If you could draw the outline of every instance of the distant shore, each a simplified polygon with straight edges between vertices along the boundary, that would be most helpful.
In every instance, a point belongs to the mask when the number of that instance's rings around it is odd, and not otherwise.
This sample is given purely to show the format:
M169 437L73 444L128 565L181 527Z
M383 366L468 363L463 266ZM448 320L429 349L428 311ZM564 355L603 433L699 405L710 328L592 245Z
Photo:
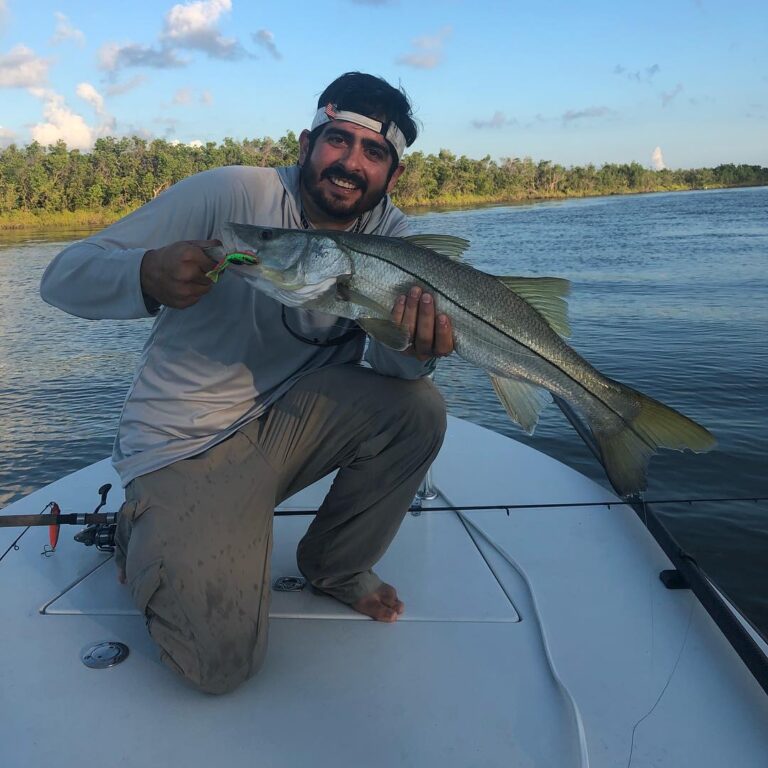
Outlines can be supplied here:
M414 212L430 210L436 211L463 208L470 208L489 205L512 205L561 200L662 193L696 191L765 186L761 184L724 184L722 185L709 185L705 187L687 186L664 187L642 190L631 189L619 191L581 192L570 192L566 193L558 192L529 196L479 196L453 197L431 201L407 201L399 200L395 197L394 201L404 212Z
M171 186L194 174L227 166L280 167L296 165L299 155L299 140L290 132L276 140L269 137L236 141L230 138L193 147L160 139L150 141L137 137L99 137L88 153L69 148L61 141L45 147L35 141L23 148L12 144L0 151L0 230L79 229L104 227L158 196ZM496 162L488 155L477 160L442 148L437 154L409 153L404 157L404 168L392 198L402 209L416 211L527 203L545 200L768 185L768 167L746 164L723 164L710 168L652 170L636 162L566 167L558 163L526 157L503 157Z
M557 192L532 196L466 195L462 196L453 196L424 201L394 198L395 203L406 212L435 211L491 205L519 204L541 202L551 200L561 200L624 195L630 195L713 189L740 188L763 185L757 184L713 185L703 187L688 187L683 185L649 190L631 190L595 193L567 193ZM34 212L28 211L13 211L0 213L0 231L15 231L49 229L58 229L62 230L106 227L135 210L138 206L116 210L106 209L66 211L61 212L49 211Z

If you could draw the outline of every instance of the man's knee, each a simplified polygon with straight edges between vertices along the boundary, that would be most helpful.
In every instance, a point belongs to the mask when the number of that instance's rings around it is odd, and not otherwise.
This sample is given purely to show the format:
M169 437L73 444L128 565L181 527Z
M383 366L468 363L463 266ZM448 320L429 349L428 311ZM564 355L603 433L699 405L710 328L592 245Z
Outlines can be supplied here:
M160 656L162 663L190 684L202 692L215 695L223 695L231 692L250 679L256 676L262 667L266 653L266 637L247 637L230 639L216 643L198 643L186 637L179 643L179 638L169 638L167 633L154 631L150 621L150 635L160 648Z
M447 417L445 401L436 386L429 379L421 379L409 383L411 390L401 403L407 423L415 433L422 434L427 438L441 443L446 430Z
M224 695L232 692L244 683L257 675L262 665L254 666L219 670L201 675L184 676L186 680L203 693L214 695ZM166 665L178 672L173 663L168 661L164 652L160 657Z
M160 650L161 659L164 664L199 690L215 694L229 693L257 673L263 664L267 646L270 595L267 576L258 581L254 578L252 585L257 593L247 596L242 586L213 572L201 581L183 577L188 568L166 568L166 563L156 561L133 577L131 587L135 603L145 616L149 635Z

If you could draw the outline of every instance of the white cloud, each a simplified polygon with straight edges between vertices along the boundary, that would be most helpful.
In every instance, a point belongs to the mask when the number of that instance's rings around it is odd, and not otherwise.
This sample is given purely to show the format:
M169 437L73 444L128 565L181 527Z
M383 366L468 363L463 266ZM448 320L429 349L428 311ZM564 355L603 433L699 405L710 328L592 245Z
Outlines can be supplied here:
M192 139L192 141L181 141L181 139L169 139L168 143L173 147L192 147L195 149L200 149L206 145L199 139Z
M266 49L275 59L281 59L282 55L277 48L274 39L274 34L269 30L265 29L261 29L251 35L251 36L255 43Z
M495 129L502 128L506 126L516 125L517 121L513 118L507 119L504 113L500 111L496 111L490 119L486 120L482 120L476 119L472 121L472 125L476 128L480 129L487 128Z
M590 118L605 117L615 115L614 111L604 106L596 106L578 110L567 110L562 116L563 123L567 123L576 120Z
M216 24L223 13L231 11L231 0L198 0L194 2L174 5L166 16L166 36L176 39L184 39L209 32L214 29Z
M177 105L190 105L194 102L207 106L213 103L213 96L211 92L207 90L202 91L198 93L193 89L188 87L182 87L175 91L172 100L172 104Z
M117 95L121 95L134 89L148 80L147 75L135 75L134 77L121 83L115 83L107 87L106 94L109 98Z
M431 69L436 67L442 60L444 42L451 33L451 27L445 26L434 35L415 38L412 42L413 48L412 52L398 58L395 62L420 69Z
M97 115L102 116L104 115L104 100L103 98L92 84L85 82L78 84L76 90L76 94L85 101L92 105Z
M83 32L72 25L64 14L60 12L55 12L55 16L57 21L55 32L50 42L54 45L65 41L70 40L81 47L85 45L85 37Z
M111 42L103 45L98 52L99 67L107 70L113 70L117 68L120 57L120 52L123 46Z
M614 74L622 76L629 80L641 83L650 83L655 75L660 71L660 66L655 63L640 70L630 71L625 67L617 64L613 71Z
M172 136L177 132L177 128L180 122L178 119L170 117L157 117L152 121L156 124L164 126L164 135L167 137ZM175 143L180 143L177 139Z
M177 3L165 15L162 34L151 46L133 42L123 43L110 42L102 46L98 55L101 68L110 72L113 79L118 70L128 67L148 67L160 69L185 67L190 62L179 56L179 49L199 50L216 59L233 60L254 56L245 50L237 39L224 37L217 28L222 16L232 10L232 0L197 0L193 2Z
M181 105L190 103L192 99L192 93L191 89L187 88L179 88L175 93L173 97L172 103Z
M115 43L106 43L99 51L98 55L100 67L111 72L127 67L140 67L140 66L163 69L183 67L187 63L180 59L173 50L166 48L156 49L134 43L130 43L122 45Z
M69 148L86 150L91 148L96 138L115 134L116 120L106 113L102 97L90 83L80 83L76 88L77 95L93 106L100 121L96 127L88 124L84 117L76 112L67 105L63 96L49 89L39 88L29 88L31 94L42 100L44 121L30 127L30 134L32 139L44 145L53 144L62 139Z
M189 142L184 142L178 139L172 139L167 142L172 146L187 146L193 148L200 148L204 147L204 143L201 141L196 139Z
M86 122L81 115L76 114L66 105L63 97L55 92L38 89L34 89L35 94L45 100L43 111L46 122L40 123L31 127L30 131L32 139L45 146L63 140L69 148L88 149L92 146L95 139L95 132Z
M194 2L174 5L165 17L164 30L162 37L164 44L174 47L181 47L202 50L214 58L233 59L242 57L247 54L236 39L223 37L217 27L220 17L231 10L232 6L231 0L198 0Z
M125 134L127 136L135 136L149 141L155 138L155 134L151 131L142 126L131 124L126 127Z
M41 57L36 56L34 52L24 45L16 45L8 54L0 55L0 88L24 88L41 87L47 80L49 62Z
M662 170L666 168L661 148L658 145L653 151L651 155L651 164L654 170Z
M682 84L678 83L675 88L670 91L664 92L661 95L662 106L665 107L675 99L684 89Z

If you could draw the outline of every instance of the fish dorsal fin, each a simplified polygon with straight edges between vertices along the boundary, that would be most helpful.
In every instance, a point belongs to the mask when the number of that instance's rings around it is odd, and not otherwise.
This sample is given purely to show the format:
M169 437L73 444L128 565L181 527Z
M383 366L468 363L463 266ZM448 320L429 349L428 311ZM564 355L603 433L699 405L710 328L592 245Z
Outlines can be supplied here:
M561 278L543 277L497 276L498 280L506 287L514 292L537 310L555 332L564 337L569 336L571 332L567 314L567 303L565 299L570 289L569 281Z
M416 246L428 249L455 260L460 260L464 252L470 245L469 241L465 239L448 235L423 234L404 236L402 239L407 241Z
M506 378L490 375L491 382L501 402L511 419L518 424L530 435L534 432L541 410L552 401L550 393L546 390L519 379Z

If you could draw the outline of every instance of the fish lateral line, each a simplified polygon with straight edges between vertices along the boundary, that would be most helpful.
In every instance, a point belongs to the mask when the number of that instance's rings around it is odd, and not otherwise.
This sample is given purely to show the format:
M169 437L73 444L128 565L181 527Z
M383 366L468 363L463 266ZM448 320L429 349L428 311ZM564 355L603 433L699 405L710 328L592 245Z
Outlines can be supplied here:
M416 282L424 284L429 287L430 291L442 297L462 310L485 326L498 333L526 350L528 356L542 361L551 366L576 385L598 401L622 421L625 426L635 432L630 422L610 404L598 394L587 388L573 375L543 354L532 348L506 331L498 327L448 295L428 280L405 267L385 257L336 240L341 249L379 260L413 277ZM526 304L541 317L543 322L556 337L557 335L540 312L522 297L510 289L505 287L509 291ZM442 255L421 246L409 244L409 246L441 256ZM607 378L579 355L583 362L598 373L603 379ZM655 452L655 446L650 445L641 434L634 433ZM491 278L497 279L499 277L486 272L472 268L476 271ZM499 349L505 349L499 345L492 345ZM533 386L542 386L531 382ZM507 376L502 378L516 378ZM394 240L399 238L388 238Z

